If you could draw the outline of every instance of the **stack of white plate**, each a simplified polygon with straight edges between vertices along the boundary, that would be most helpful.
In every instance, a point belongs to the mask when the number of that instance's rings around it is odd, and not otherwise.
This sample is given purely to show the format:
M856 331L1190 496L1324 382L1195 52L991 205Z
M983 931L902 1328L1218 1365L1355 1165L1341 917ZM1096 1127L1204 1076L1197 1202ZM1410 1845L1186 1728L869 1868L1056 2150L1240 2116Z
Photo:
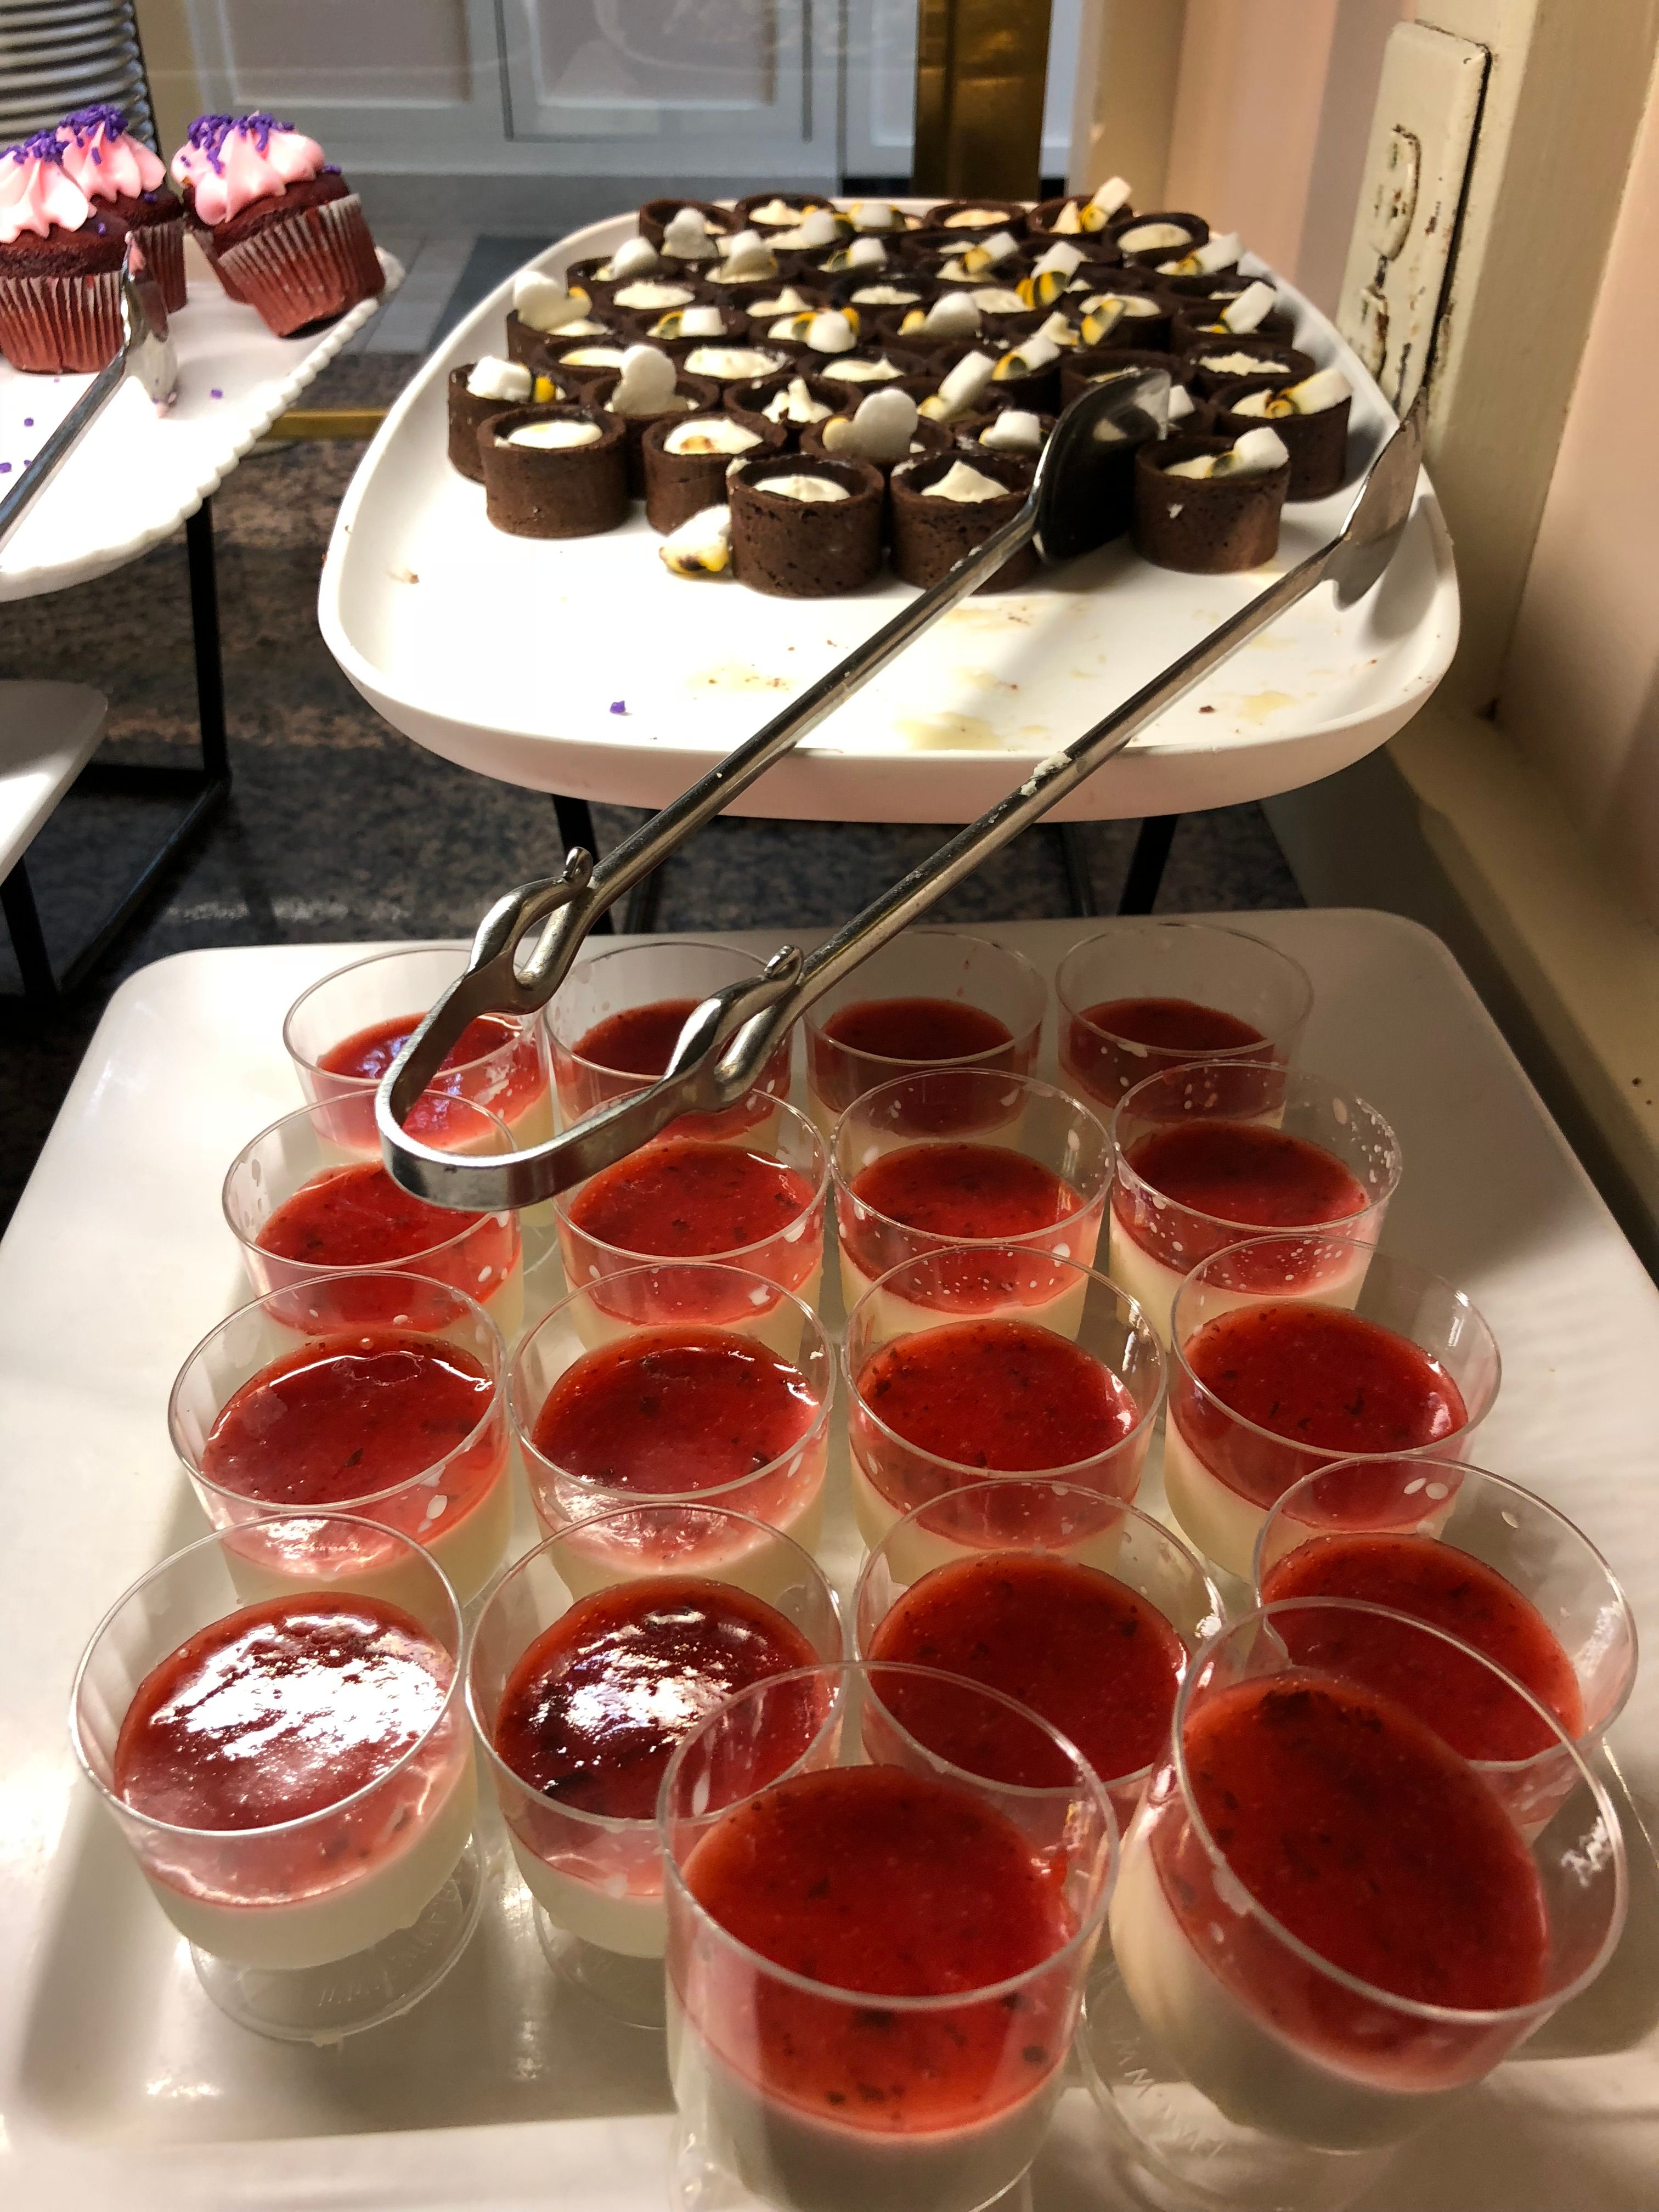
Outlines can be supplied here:
M124 107L132 133L154 145L155 130L132 0L0 0L0 148L55 125L70 110L95 101L109 101Z

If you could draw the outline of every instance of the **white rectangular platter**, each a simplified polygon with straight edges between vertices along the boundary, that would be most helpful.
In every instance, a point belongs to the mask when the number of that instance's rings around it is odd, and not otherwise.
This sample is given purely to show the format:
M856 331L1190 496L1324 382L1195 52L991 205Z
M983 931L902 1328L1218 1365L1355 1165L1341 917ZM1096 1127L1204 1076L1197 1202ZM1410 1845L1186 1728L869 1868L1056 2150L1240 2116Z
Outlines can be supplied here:
M193 243L185 242L188 303L170 324L179 365L178 396L172 408L159 415L132 382L122 386L0 553L0 601L25 598L97 578L143 553L185 521L403 280L396 259L381 251L387 289L378 298L361 302L323 331L289 338L275 337L252 308L229 301ZM85 391L89 377L23 374L0 360L0 491L25 465Z
M653 2212L664 2203L669 2091L653 2040L562 2002L508 1879L453 1977L408 2019L331 2051L277 2046L242 2033L211 2009L108 1821L75 1778L65 1733L68 1684L85 1636L127 1582L202 1526L166 1441L165 1397L183 1355L237 1296L238 1264L217 1199L223 1167L246 1137L299 1099L278 1029L295 994L364 948L315 945L187 953L131 978L109 1006L0 1252L0 1468L6 1534L0 1668L0 2203L40 2212L225 2212L225 2207ZM1304 963L1317 989L1305 1063L1374 1099L1400 1133L1407 1165L1384 1245L1465 1283L1498 1331L1506 1379L1480 1442L1481 1460L1536 1486L1585 1527L1623 1575L1645 1638L1659 1639L1658 1296L1445 949L1414 926L1373 913L1253 915L1248 925ZM1650 1846L1627 1808L1636 1899L1625 1946L1595 1992L1403 2154L1364 2212L1651 2212L1659 2161L1659 1881ZM1035 2212L1108 2206L1093 2107L1075 2090L1037 2168ZM1659 1671L1650 1668L1613 1735L1638 1808L1659 1808ZM1053 921L994 929L1048 972L1089 924ZM844 1496L835 1498L829 1564L844 1584L856 1559Z
M848 597L793 601L766 598L724 578L690 582L666 573L641 507L619 530L571 542L505 536L486 522L483 492L446 459L447 375L452 367L504 349L509 282L465 318L398 398L342 502L319 594L324 637L353 683L395 726L446 758L529 787L656 807L702 773L915 596L890 573ZM1061 569L1031 591L980 594L955 610L735 805L736 812L826 819L947 821L971 819L1018 782L1026 763L1075 738L1286 568L1336 534L1364 465L1395 424L1383 397L1326 318L1275 276L1300 348L1344 369L1354 388L1347 489L1288 509L1273 568L1222 577L1183 576L1143 563L1122 540ZM1304 784L1346 765L1392 735L1443 675L1457 639L1458 603L1449 538L1425 476L1403 543L1378 590L1344 615L1324 589L1310 596L1055 811L1061 818L1121 817L1225 805ZM549 247L527 265L553 270L615 248L635 227L630 216L589 226Z

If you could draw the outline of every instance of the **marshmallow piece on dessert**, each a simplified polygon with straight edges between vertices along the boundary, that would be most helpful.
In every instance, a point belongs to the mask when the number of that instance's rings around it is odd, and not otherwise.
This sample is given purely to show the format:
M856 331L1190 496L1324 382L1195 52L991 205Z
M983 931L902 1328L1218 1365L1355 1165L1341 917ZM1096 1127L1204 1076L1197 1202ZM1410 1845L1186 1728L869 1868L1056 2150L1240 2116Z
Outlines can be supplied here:
M1238 233L1212 235L1205 243L1175 259L1158 264L1160 274L1187 276L1211 274L1236 264L1243 248Z
M860 232L869 233L890 231L896 227L895 211L890 203L877 200L853 202L849 212L854 229Z
M706 217L699 209L687 204L679 208L665 228L662 252L678 259L698 260L714 258L719 250L709 232Z
M1220 318L1221 324L1234 335L1244 335L1255 331L1273 308L1277 296L1272 285L1257 279L1225 306Z
M1168 397L1166 420L1170 425L1190 417L1194 413L1194 404L1190 392L1184 386L1172 384Z
M882 239L876 236L862 236L854 240L846 251L845 264L848 269L885 267L888 258L887 249Z
M1290 460L1289 451L1271 427L1244 433L1228 451L1217 454L1200 454L1170 465L1164 472L1170 476L1212 480L1270 473Z
M993 380L1003 381L1036 373L1051 364L1059 356L1060 346L1045 330L1038 330L994 362L992 374Z
M659 547L659 557L672 574L686 578L720 574L729 568L731 557L731 524L729 507L722 504L699 510L665 538Z
M1056 272L1069 279L1081 264L1084 258L1079 250L1060 239L1050 245L1034 265L1033 276Z
M851 418L837 418L826 427L823 443L827 451L874 463L896 461L908 454L919 417L915 402L903 392L890 389L866 394Z
M1086 348L1097 348L1104 343L1127 313L1124 299L1115 295L1103 295L1084 317L1081 325L1082 342Z
M757 316L765 315L783 316L808 312L808 303L793 284L786 284L779 293L768 299L756 300L751 303L750 312Z
M819 208L809 213L797 228L775 234L775 245L786 250L810 252L833 246L841 235L840 226L834 211Z
M495 356L484 356L475 363L467 379L466 390L473 397L520 403L530 398L532 388L532 372L525 365Z
M1047 317L1035 335L1051 340L1057 347L1065 348L1076 343L1076 334L1067 316L1063 310L1057 309Z
M837 355L851 351L859 342L855 323L843 311L826 310L812 315L804 331L804 342L812 350L818 353Z
M719 307L711 305L691 305L680 312L678 335L686 337L719 337L724 334L725 322L723 312Z
M980 326L980 311L969 294L958 291L944 294L929 306L921 319L921 328L931 336L946 337L969 337L976 334Z
M629 347L623 354L617 383L607 403L611 412L619 415L640 415L662 412L670 406L675 396L678 373L673 360L655 347L642 343Z
M1005 495L1009 487L958 459L936 482L923 488L921 495L963 503L974 503Z
M644 236L637 236L623 243L612 256L610 264L611 278L619 281L635 276L644 276L653 273L660 267L660 258L655 247Z
M969 274L977 274L994 268L1018 252L1018 241L1010 232L1001 230L964 251L961 257L962 268Z
M1097 230L1127 204L1132 196L1132 187L1122 176L1113 176L1103 182L1095 191L1082 211L1084 229ZM1091 223L1086 218L1091 214L1098 219Z
M1007 409L993 418L980 434L979 444L992 450L1024 454L1039 451L1042 441L1042 422L1036 414L1020 409Z
M1297 385L1244 394L1231 405L1231 412L1273 417L1323 412L1352 397L1352 386L1340 368L1329 368L1318 371Z
M514 278L513 307L520 321L537 331L549 334L583 318L589 301L586 292L568 290L562 279L533 270L522 270Z
M987 391L996 365L992 356L976 350L963 356L941 380L936 392L921 401L921 414L939 422L949 422L972 410Z
M769 200L749 210L749 221L752 225L765 224L775 228L793 226L804 220L806 210L775 194Z
M976 288L969 295L982 314L1008 315L1021 313L1029 304L1018 291L1004 286L985 286Z
M772 247L759 232L750 229L739 232L726 241L726 250L717 273L720 278L728 281L776 276L778 266Z

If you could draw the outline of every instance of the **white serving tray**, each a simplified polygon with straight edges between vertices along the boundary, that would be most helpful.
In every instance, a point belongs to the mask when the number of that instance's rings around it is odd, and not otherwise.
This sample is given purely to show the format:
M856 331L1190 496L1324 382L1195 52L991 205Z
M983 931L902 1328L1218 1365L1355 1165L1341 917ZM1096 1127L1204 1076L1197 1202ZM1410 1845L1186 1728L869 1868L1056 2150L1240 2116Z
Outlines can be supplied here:
M247 451L404 279L400 264L381 251L386 291L355 307L321 334L286 339L272 336L253 309L229 301L192 241L185 241L188 303L170 324L179 364L178 397L171 410L159 416L132 382L118 392L0 553L0 601L26 598L94 579L125 564L169 535L210 495ZM0 360L0 459L15 470L30 459L85 390L89 377L23 374Z
M147 969L121 987L104 1017L0 1252L0 1470L6 1535L0 1669L0 2202L33 2212L209 2212L302 2205L324 2212L658 2212L664 2203L669 2100L659 2046L560 1998L509 1884L450 1981L406 2020L328 2051L279 2047L238 2031L210 2008L108 1820L76 1778L65 1729L68 1686L84 1638L115 1595L203 1526L166 1441L165 1399L184 1354L238 1295L238 1261L217 1201L223 1166L250 1134L299 1099L278 1036L282 1014L301 988L368 947L310 946L191 952ZM1248 926L1304 963L1316 986L1305 1062L1375 1100L1401 1134L1407 1164L1383 1245L1464 1282L1497 1328L1506 1373L1479 1456L1551 1497L1602 1546L1624 1578L1644 1638L1659 1639L1659 1441L1652 1379L1659 1366L1659 1297L1449 956L1426 932L1375 912L1252 915ZM1407 2151L1363 2208L1381 2212L1651 2212L1659 2165L1659 1882L1651 1850L1627 1813L1637 1899L1626 1945L1592 1996ZM1107 2212L1094 2110L1074 2091L1037 2168L1035 2212ZM1613 1737L1638 1802L1659 1807L1659 1670L1650 1665ZM1052 921L993 929L1050 974L1066 946L1098 925ZM833 1494L830 1565L844 1585L856 1559L844 1493Z
M667 574L641 507L619 531L565 543L513 538L487 524L483 492L447 462L447 380L452 366L504 349L505 283L455 330L398 400L355 476L338 514L319 590L324 637L352 682L393 726L444 757L524 787L656 807L705 770L915 595L890 574L848 597L788 602L757 594L727 579L687 581ZM1286 568L1336 533L1352 489L1288 509L1274 568L1224 578L1188 578L1144 564L1120 541L1029 592L981 594L957 609L734 805L733 812L819 819L947 821L973 818L1020 781L1021 767L1077 737ZM1381 744L1422 705L1448 666L1458 635L1458 602L1449 541L1426 476L1399 552L1378 592L1344 617L1326 590L1312 595L1054 811L1060 818L1123 817L1231 805L1322 778ZM1276 276L1299 344L1322 362L1340 362L1353 386L1351 477L1395 424L1381 393L1327 319ZM553 270L613 248L635 228L630 216L591 225L545 250L528 265Z

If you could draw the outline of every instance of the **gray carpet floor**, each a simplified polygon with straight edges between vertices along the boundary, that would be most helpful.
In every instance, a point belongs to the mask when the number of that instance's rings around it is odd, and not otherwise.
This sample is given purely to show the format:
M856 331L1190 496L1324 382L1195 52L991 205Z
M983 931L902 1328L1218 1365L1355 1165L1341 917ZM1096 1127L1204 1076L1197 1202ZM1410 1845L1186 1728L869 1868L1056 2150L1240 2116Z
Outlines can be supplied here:
M0 1003L0 1223L9 1216L112 987L148 962L195 946L467 934L499 891L555 864L560 848L551 803L430 757L381 721L337 669L316 628L316 586L332 516L362 448L340 444L297 447L247 459L214 501L234 789L228 809L155 900L99 978L71 1006L42 1021ZM120 572L86 586L7 606L0 634L0 675L93 683L111 699L106 758L185 762L195 742L195 706L183 535ZM939 842L932 827L719 822L665 870L657 926L664 929L813 927L841 921ZM61 960L83 939L162 833L160 802L70 796L32 848L29 866L49 939ZM1183 817L1164 879L1159 912L1277 908L1301 902L1261 810L1252 806ZM1059 915L1073 910L1056 838L1035 830L941 903L939 919L969 921ZM382 354L337 362L314 389L313 404L375 404L391 397L415 364ZM1084 832L1097 905L1112 911L1133 842L1134 824L1099 824ZM594 810L601 846L613 842L642 817L604 805ZM16 972L0 930L0 993L15 991Z

